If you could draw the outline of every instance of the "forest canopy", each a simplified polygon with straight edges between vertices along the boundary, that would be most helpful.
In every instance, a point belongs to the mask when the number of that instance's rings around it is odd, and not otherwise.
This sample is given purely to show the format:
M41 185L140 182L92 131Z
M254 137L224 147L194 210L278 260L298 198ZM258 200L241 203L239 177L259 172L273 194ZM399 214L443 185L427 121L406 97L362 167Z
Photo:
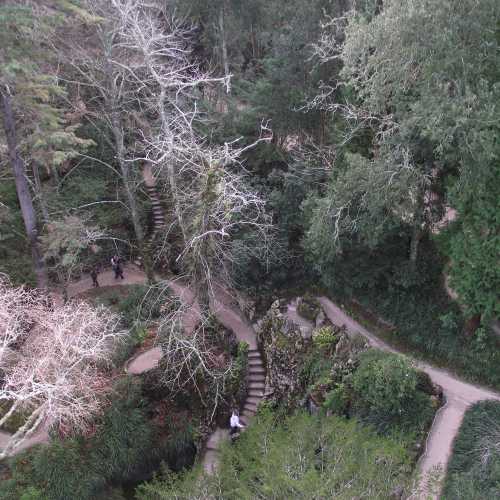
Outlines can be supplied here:
M173 495L240 497L399 497L413 488L411 477L435 413L449 394L436 383L429 366L446 367L452 376L500 390L500 2L494 0L78 0L6 0L0 3L0 472L5 498L167 498ZM483 420L498 421L495 407L480 403L466 415L444 491L451 499L461 489L473 498L495 490L496 450L475 449L471 463L465 460L472 435L485 434ZM226 433L230 417L240 417L246 428L234 446L214 446L212 440ZM219 456L220 473L201 485L196 462ZM357 331L384 348L407 356L369 349ZM418 370L412 359L425 359L428 375Z

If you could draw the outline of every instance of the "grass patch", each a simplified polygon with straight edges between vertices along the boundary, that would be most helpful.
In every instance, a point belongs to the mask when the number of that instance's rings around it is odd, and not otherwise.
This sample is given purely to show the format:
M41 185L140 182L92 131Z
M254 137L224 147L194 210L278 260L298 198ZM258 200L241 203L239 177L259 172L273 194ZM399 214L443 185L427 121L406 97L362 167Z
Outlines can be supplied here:
M467 411L458 435L455 440L452 457L449 463L442 497L447 500L477 500L499 498L500 494L500 402L494 401L484 401L476 404Z

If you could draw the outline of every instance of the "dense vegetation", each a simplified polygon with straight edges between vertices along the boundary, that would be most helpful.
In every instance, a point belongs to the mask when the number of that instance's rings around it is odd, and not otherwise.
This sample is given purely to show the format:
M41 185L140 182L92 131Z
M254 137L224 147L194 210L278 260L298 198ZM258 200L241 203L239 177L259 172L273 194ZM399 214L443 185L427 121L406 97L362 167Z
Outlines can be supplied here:
M169 498L207 498L214 495L229 499L244 498L351 498L355 496L378 499L387 498L397 490L404 490L411 468L407 452L396 440L380 437L368 429L360 427L355 421L347 422L338 417L321 418L303 414L299 414L281 421L271 412L263 412L235 447L226 447L223 452L220 471L217 476L202 482L196 480L192 473L176 478L171 475L161 476L150 483L139 488L138 497L142 500Z
M200 486L191 472L179 479L168 471L192 462L193 448L245 398L248 349L216 322L209 309L220 284L249 298L245 311L253 323L259 321L259 344L267 359L268 381L274 392L264 413L234 449L225 449L219 485L224 497L316 494L358 496L373 487L370 498L385 497L406 481L440 398L436 388L404 358L370 350L322 322L310 341L296 328L291 330L271 306L278 298L318 291L330 296L401 350L445 366L468 379L500 389L499 317L500 179L500 3L496 0L213 0L5 0L0 7L0 283L6 291L20 285L54 290L65 303L71 283L94 271L104 274L114 254L147 277L145 286L95 288L83 297L120 315L119 327L127 333L110 356L86 365L100 369L116 391L94 401L100 411L85 420L85 432L55 425L51 447L30 450L9 461L0 493L9 498L119 498L165 461L165 473L140 489L142 498L159 498ZM0 428L16 432L40 402L34 389L27 398L3 386L28 346L36 324L5 299L0 312L0 418L8 418ZM450 470L446 496L490 497L496 486L497 460L479 468L477 453L463 458L481 419L500 420L494 405L479 405L467 415ZM187 336L181 306L162 279L175 276L192 289L200 304L200 321ZM141 376L138 384L123 375L124 362L157 343L164 355L158 368ZM288 473L273 479L272 471L298 468L294 446L304 453L302 476L293 484ZM314 323L321 309L309 296L297 310ZM332 445L345 449L341 473L333 468ZM272 437L268 455L256 453L266 432ZM48 294L46 305L36 302L45 317L56 317ZM370 451L362 461L354 448L365 440ZM322 416L295 413L309 402ZM174 463L172 449L183 449L187 460ZM207 482L205 495L215 491L217 481ZM351 492L341 490L354 473ZM173 422L185 419L178 431Z
M95 423L96 429L91 437L78 436L62 440L55 438L50 445L37 448L21 454L10 460L0 486L0 498L16 500L20 498L61 499L123 498L119 485L129 482L137 482L149 477L151 471L163 460L174 470L178 471L191 464L195 453L193 426L185 417L165 423L151 424L152 402L146 397L139 382L123 381L115 388L116 395L103 417Z
M500 402L486 401L478 403L468 410L465 416L459 433L454 444L453 454L449 464L443 497L447 499L461 499L468 500L484 498L496 498L500 489Z

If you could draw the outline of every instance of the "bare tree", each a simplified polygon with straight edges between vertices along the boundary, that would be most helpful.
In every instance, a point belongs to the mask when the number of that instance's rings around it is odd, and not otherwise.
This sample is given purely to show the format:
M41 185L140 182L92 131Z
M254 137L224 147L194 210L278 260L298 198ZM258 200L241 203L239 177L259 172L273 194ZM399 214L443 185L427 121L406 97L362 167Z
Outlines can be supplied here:
M147 110L141 108L141 89L134 85L130 85L126 78L129 53L122 47L119 35L120 19L107 0L86 0L83 4L88 11L91 22L87 21L76 29L72 27L72 34L61 33L57 49L63 64L61 77L77 96L89 89L95 94L84 102L79 98L74 101L75 113L84 118L101 132L102 139L106 141L115 154L117 169L110 165L105 165L114 171L122 182L127 208L130 214L138 249L142 257L148 279L153 280L153 272L146 237L141 218L138 194L142 180L139 163L132 161L135 140L134 131L138 122L147 127ZM103 122L112 134L109 138L106 133L102 134Z
M250 230L259 231L263 245L268 244L271 225L262 198L249 187L240 159L243 153L260 141L270 140L269 130L262 126L260 139L248 146L239 146L238 140L221 145L214 145L200 133L200 125L205 118L200 109L203 89L215 85L228 85L228 78L214 78L209 72L203 71L191 53L192 27L165 10L159 3L128 0L111 0L121 20L121 47L129 52L127 74L130 85L141 89L142 107L149 110L154 119L149 127L141 129L145 153L140 159L151 163L158 180L171 199L175 216L164 237L174 232L181 234L182 250L178 257L196 288L202 306L207 304L215 279L228 281L227 263L232 259L230 242L236 232Z
M53 425L64 431L84 431L90 423L92 418L103 409L103 397L110 389L109 367L113 350L126 333L120 329L120 318L103 307L97 308L85 302L70 302L64 305L50 305L42 294L22 288L12 288L4 279L0 284L0 369L1 375L0 402L9 409L0 419L0 428L15 414L25 415L24 423L11 437L6 447L0 451L0 459L10 454L42 425Z
M163 317L159 327L159 340L164 355L160 363L161 371L161 380L174 394L184 390L196 391L202 400L211 410L211 420L215 414L220 403L224 401L224 397L227 382L233 371L234 366L230 359L217 349L210 317L202 316L194 328L187 330L184 320L186 306L183 306L167 317ZM211 396L210 401L205 401L204 396L208 391Z

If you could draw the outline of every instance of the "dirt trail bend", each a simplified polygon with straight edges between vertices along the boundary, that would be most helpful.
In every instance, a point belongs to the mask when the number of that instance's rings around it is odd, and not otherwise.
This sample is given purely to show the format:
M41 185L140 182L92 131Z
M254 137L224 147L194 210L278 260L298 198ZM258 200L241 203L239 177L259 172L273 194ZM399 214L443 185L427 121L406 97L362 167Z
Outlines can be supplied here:
M438 492L431 493L428 482L430 473L437 470L446 471L446 467L452 451L453 441L460 427L465 412L469 406L479 401L489 399L500 400L500 394L488 389L462 381L449 372L420 361L414 361L417 368L428 374L433 382L442 387L447 403L438 411L428 437L424 454L420 458L418 466L421 479L417 494L413 498L426 498L430 496L435 498L439 497L439 489L441 485L437 485ZM332 323L338 326L345 326L349 333L358 333L367 338L372 346L388 352L399 353L398 351L387 344L350 317L339 307L326 297L318 297L325 313Z
M138 267L133 264L127 264L123 271L124 279L114 279L114 273L111 269L101 272L97 278L101 289L102 288L120 285L146 284L147 280L145 273ZM73 298L93 288L91 276L86 276L77 281L70 283L67 290L68 292L68 298Z

